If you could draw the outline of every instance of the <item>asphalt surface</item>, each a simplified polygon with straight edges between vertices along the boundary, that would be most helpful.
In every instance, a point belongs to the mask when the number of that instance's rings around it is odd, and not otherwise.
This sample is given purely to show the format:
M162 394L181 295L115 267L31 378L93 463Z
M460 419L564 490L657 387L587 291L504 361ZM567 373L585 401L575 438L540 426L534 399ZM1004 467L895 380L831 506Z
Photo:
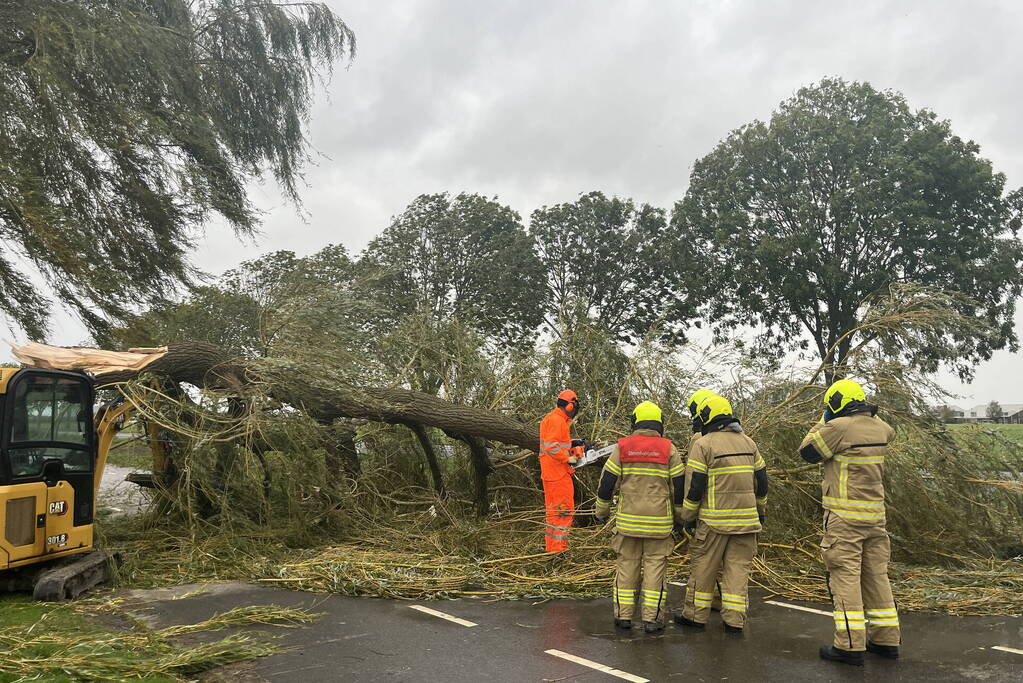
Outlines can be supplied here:
M821 661L817 656L818 647L831 641L832 617L765 602L762 595L752 594L747 632L740 636L725 634L715 613L704 632L693 632L670 625L659 635L614 631L609 600L528 602L473 599L413 602L353 598L285 590L261 585L227 584L126 591L127 604L134 615L154 627L198 622L232 608L245 605L301 606L326 614L306 629L269 629L288 649L284 652L219 673L221 680L302 682L337 681L570 681L574 683L630 681L868 681L1023 681L1023 619L1015 617L960 618L930 614L902 613L903 657L896 662L869 655L863 668ZM415 608L421 606L476 625L470 627ZM618 670L608 673L580 663L572 657ZM785 602L827 612L828 605ZM671 600L678 600L681 589L673 586ZM993 646L1019 649L1019 653L997 650Z

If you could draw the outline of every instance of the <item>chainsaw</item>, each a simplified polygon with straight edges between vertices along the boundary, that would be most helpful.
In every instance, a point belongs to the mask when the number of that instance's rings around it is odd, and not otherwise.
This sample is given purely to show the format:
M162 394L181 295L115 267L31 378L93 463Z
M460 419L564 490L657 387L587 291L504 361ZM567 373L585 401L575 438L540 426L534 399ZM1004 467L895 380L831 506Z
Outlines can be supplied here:
M572 467L576 469L595 463L609 457L616 445L614 444L597 448L585 441L581 441L580 446L573 445L570 451L570 455L577 458L577 462Z

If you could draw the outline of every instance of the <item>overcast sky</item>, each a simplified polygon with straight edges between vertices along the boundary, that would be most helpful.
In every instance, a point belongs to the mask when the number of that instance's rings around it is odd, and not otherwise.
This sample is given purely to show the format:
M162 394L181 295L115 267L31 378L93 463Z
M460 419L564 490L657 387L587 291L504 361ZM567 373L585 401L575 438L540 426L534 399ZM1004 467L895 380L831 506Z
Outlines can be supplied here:
M913 107L926 107L951 120L956 134L976 141L1013 188L1023 184L1023 138L1019 131L1023 54L1023 2L792 1L614 2L607 0L484 2L478 0L397 2L331 0L330 4L357 34L358 55L348 68L339 69L314 106L309 136L319 158L307 171L303 215L281 200L271 182L252 191L266 218L257 243L241 243L214 226L196 255L198 266L216 273L267 250L287 248L304 254L336 241L357 252L419 193L470 191L498 197L526 217L536 206L572 200L581 192L600 190L668 208L684 194L692 165L734 127L769 115L780 101L825 76L838 76L904 92ZM975 384L966 388L949 379L948 387L981 401L1023 402L1023 357L1003 352L979 369ZM53 341L72 344L82 338L78 326L59 320Z

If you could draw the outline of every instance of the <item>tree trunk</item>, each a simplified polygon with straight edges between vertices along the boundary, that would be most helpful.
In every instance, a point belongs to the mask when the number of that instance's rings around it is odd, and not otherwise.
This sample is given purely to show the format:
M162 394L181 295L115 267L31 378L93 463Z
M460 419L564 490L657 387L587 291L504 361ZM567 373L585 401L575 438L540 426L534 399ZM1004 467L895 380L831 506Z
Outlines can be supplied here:
M485 440L477 436L466 434L448 434L466 443L470 450L470 460L472 464L474 473L474 500L477 516L481 518L488 514L490 505L489 498L488 478L492 468L487 452L487 445Z
M446 493L435 449L429 438L429 434L423 424L414 422L403 423L411 429L416 436L424 452L430 472L434 489L438 497L442 499L446 497Z
M352 477L357 478L361 473L361 465L355 443L355 434L353 430L334 425L326 425L323 445L327 455L326 462L329 479L332 474L343 472Z
M244 394L255 390L268 392L273 398L303 411L321 423L328 424L339 418L358 418L394 424L417 423L451 432L517 446L534 451L539 451L539 424L524 424L513 418L493 411L455 404L430 394L399 388L356 387L324 376L318 369L297 365L280 366L268 361L245 361L231 357L217 346L203 342L181 342L151 352L142 369L138 369L140 353L125 353L124 367L118 367L110 361L119 355L115 352L103 352L103 363L91 361L88 349L67 349L36 344L15 347L15 354L27 365L88 370L97 375L97 385L108 385L137 378L141 374L153 374L198 386Z

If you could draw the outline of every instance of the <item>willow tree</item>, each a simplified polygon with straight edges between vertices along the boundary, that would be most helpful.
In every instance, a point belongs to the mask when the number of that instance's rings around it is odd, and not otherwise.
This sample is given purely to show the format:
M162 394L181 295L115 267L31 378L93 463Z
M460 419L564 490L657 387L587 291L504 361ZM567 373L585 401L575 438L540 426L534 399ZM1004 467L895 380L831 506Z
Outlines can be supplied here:
M187 255L209 220L218 216L240 234L252 233L259 221L245 190L249 179L272 175L288 197L297 202L301 168L308 155L305 131L314 88L338 60L354 56L354 34L323 3L264 0L8 0L0 17L0 311L32 338L44 337L53 300L32 283L41 277L58 301L75 311L101 339L112 321L124 318L131 304L152 301L193 278Z

